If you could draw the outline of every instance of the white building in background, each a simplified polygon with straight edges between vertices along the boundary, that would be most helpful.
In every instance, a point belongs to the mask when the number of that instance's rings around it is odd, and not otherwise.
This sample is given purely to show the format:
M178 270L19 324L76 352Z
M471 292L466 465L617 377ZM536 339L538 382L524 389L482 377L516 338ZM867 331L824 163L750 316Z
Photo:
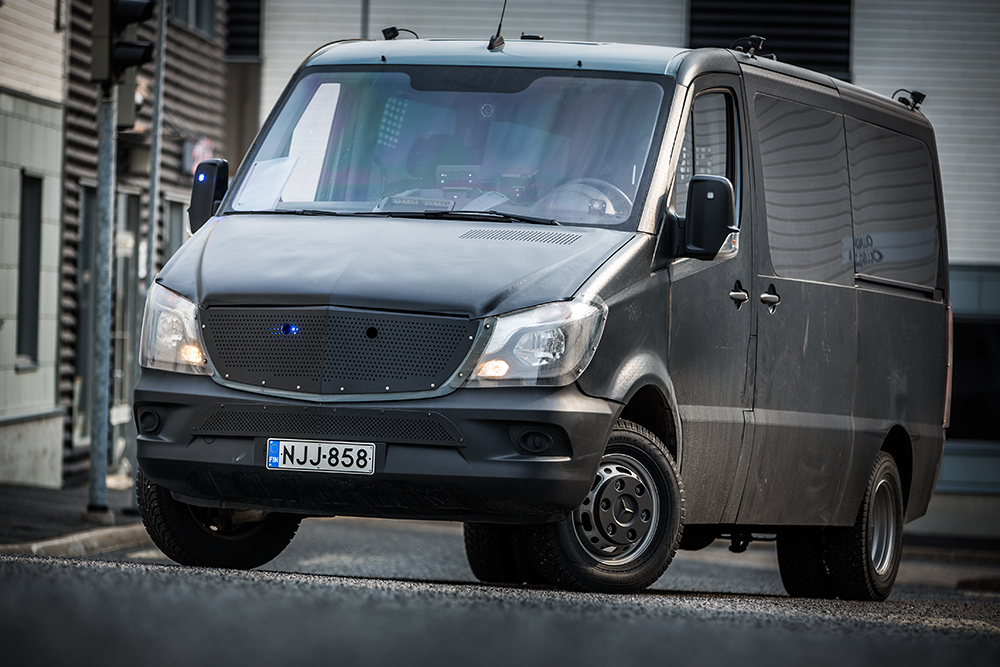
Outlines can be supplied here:
M779 3L734 3L723 0L509 0L502 33L509 42L524 33L544 35L546 39L642 43L677 46L728 46L733 38L755 34L769 38L764 51L773 50L779 60L805 65L891 97L899 89L918 90L927 96L921 110L935 126L943 178L955 323L955 379L952 423L936 495L928 515L909 529L931 533L1000 539L1000 1L988 0L789 0ZM244 84L260 101L241 99L243 112L235 121L254 126L263 122L298 65L319 46L338 39L382 39L381 29L392 25L414 31L422 38L489 38L496 30L503 0L231 0L230 9L237 17L250 6L258 17L252 85ZM231 141L233 156L243 154L251 138Z
M57 355L64 113L63 108L66 60L65 33L65 4L57 0L3 0L0 4L0 482L57 487L61 485L63 413L57 406Z

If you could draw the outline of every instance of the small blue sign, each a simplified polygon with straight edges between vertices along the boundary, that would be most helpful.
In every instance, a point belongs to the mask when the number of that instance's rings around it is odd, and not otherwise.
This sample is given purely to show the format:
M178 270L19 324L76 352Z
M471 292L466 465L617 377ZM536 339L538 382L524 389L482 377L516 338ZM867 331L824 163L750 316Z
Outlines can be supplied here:
M279 468L279 453L280 441L276 440L268 440L267 465L268 468Z

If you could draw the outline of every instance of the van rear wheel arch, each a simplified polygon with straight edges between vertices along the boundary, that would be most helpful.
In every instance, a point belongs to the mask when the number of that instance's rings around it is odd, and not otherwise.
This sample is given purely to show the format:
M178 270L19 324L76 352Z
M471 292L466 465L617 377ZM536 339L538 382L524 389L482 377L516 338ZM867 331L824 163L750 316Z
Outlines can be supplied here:
M911 439L904 427L898 424L890 429L883 441L880 451L886 452L892 456L896 463L901 483L904 517L908 507L913 471L913 455Z

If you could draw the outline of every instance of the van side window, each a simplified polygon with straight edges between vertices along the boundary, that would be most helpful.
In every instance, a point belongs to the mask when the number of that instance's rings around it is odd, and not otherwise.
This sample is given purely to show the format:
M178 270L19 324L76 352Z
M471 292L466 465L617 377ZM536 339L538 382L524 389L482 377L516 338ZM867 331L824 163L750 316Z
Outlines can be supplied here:
M850 187L842 116L797 103L757 94L755 101L767 215L768 238L773 269L778 276L848 285L854 283L853 242Z
M680 218L685 216L688 185L692 176L696 174L711 175L733 178L729 168L729 140L728 136L730 99L725 92L709 92L699 95L695 100L692 112L689 116L677 168L675 198L675 211Z
M845 118L854 220L854 269L858 273L931 287L936 287L938 269L938 209L930 154L926 146L918 140L851 118Z

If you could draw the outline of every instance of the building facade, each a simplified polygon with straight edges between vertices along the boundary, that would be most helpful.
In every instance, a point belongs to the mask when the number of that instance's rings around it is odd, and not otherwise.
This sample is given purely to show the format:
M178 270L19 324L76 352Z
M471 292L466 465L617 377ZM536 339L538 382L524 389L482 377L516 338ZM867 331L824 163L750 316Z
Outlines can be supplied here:
M63 409L58 405L56 385L60 247L59 240L63 159L65 63L65 21L63 4L57 0L5 0L0 6L0 482L59 487L61 480Z
M97 116L99 87L90 81L91 1L69 0L68 70L66 92L65 162L59 291L61 306L58 379L58 403L66 412L63 434L64 478L71 483L86 479L89 461L94 302L91 282L97 187ZM225 156L225 50L227 6L225 0L175 0L161 4L169 11L167 24L158 235L155 251L161 267L187 236L186 210L189 203L193 169L199 160ZM130 103L136 106L134 127L119 128L113 252L113 335L109 454L113 470L120 468L133 435L130 401L131 389L137 379L136 348L145 292L148 286L147 265L152 106L156 63L147 63L136 72L134 94L120 94L119 118ZM139 27L139 40L156 42L157 16Z

